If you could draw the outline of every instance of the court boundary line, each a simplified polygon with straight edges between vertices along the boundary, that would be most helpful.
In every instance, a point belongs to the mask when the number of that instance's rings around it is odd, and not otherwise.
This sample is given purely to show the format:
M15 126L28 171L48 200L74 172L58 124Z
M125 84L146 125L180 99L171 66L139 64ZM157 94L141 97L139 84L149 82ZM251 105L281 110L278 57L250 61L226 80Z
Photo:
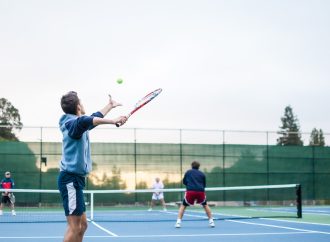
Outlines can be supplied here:
M261 218L256 218L254 219L269 220L273 221L288 222L302 224L320 225L325 226L330 226L330 224L318 223L314 222L298 221L289 220L274 218L265 218L259 217ZM223 216L231 216L236 217L249 218L253 219L253 217L247 216L238 215L232 214L212 213L213 214ZM201 211L197 211L195 212L202 213ZM225 218L224 220L226 220Z
M299 231L304 232L315 233L326 234L330 235L330 232L326 232L314 230L303 229L290 227L285 226L269 225L271 224L258 223L242 221L232 220L229 219L225 221L228 221L238 223L248 224L253 225L269 227L284 229Z
M91 220L90 221L91 223L98 228L103 231L110 235L112 236L110 237L118 237L118 235L103 227L97 223Z
M330 224L319 223L313 222L300 221L286 220L282 219L266 218L261 218L259 219L266 220L276 221L285 222L293 223L304 224L316 225L325 226L330 226Z
M280 235L301 234L317 234L317 232L300 231L296 231L294 232L269 232L263 233L265 232L257 233L229 233L221 234L217 233L207 234L175 234L143 235L123 235L119 236L105 235L85 235L84 238L152 238L173 237L209 237L236 236L254 236L275 235ZM59 239L64 237L62 236L13 236L11 237L7 236L0 236L0 239L54 239Z
M253 236L276 235L280 235L299 234L316 234L318 233L301 231L297 231L295 232L279 232L259 233L229 233L221 234L217 233L207 234L208 233L202 234L169 234L149 235L126 235L120 236L117 238L153 238L172 237L212 237L231 236Z
M267 208L261 209L257 209L251 208L246 210L255 211L266 211L266 212L268 211L280 213L286 213L295 214L297 213L293 211L279 210L265 209ZM315 212L311 210L304 210L303 208L303 214L313 215L330 216L330 215L328 211L323 211Z
M315 233L326 234L330 234L330 232L325 232L316 230L302 229L284 226L271 225L267 224L251 222L241 221L230 219L224 219L224 221L234 222L239 223L255 225L271 227L280 228L284 229L300 231L305 232ZM274 221L287 222L287 220L282 220L270 219L268 220ZM204 218L204 216L198 215L186 215L189 216L196 217L200 217ZM212 213L215 215L225 216L227 214L216 213ZM202 213L200 214L204 213L200 211L195 211L197 213ZM251 217L245 216L239 216L242 217L250 218ZM231 216L237 216L235 215L228 215ZM265 218L258 218L261 219L267 219ZM305 224L311 224L309 223L305 222L307 223ZM297 222L295 223L299 223L301 222ZM316 223L315 225L317 225Z
M314 215L328 216L330 216L330 214L326 213L319 213L307 212L303 212L303 214Z

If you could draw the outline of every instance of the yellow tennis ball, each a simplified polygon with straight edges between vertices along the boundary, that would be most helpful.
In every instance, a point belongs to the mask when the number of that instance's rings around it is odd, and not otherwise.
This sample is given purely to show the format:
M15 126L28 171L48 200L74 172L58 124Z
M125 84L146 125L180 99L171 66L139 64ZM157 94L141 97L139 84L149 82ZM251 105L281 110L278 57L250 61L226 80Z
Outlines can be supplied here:
M118 80L117 78L117 84L122 84L123 83L123 79L119 78Z

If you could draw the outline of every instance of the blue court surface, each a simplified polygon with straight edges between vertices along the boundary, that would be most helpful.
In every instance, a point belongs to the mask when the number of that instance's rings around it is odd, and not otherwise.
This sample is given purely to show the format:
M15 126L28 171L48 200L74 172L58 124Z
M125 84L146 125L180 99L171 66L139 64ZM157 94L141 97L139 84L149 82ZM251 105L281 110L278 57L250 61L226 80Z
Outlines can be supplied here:
M124 221L118 221L114 222L104 221L97 222L93 221L89 221L89 226L85 235L84 242L91 242L114 241L123 242L136 241L147 242L151 241L166 242L172 241L177 242L189 241L193 242L208 241L229 241L270 242L274 241L289 242L303 242L307 241L330 242L330 207L318 208L317 206L304 209L304 219L292 218L259 218L239 217L217 219L215 228L209 227L202 211L187 211L182 223L182 227L178 229L174 227L176 219L176 210L171 210L166 212L160 211L144 212L144 216L148 217L168 215L172 216L173 220L168 219L156 221L137 221L132 222ZM62 241L66 226L66 222L36 222L30 223L22 222L16 223L11 222L7 223L0 223L0 241L17 242L54 241ZM126 215L122 214L121 216L130 216L134 217L135 213L141 215L141 211L130 210ZM214 212L214 217L221 218L220 209ZM204 219L190 220L189 217L199 217ZM320 222L316 222L319 218Z

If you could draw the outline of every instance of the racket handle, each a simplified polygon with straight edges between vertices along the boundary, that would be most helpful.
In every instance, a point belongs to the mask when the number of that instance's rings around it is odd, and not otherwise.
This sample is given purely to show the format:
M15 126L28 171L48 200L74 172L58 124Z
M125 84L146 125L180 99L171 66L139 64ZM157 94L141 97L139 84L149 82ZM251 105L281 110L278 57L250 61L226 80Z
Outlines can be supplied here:
M115 123L116 127L120 127L121 126L120 123L116 123L116 125ZM126 117L128 119L132 114L133 113L129 113Z

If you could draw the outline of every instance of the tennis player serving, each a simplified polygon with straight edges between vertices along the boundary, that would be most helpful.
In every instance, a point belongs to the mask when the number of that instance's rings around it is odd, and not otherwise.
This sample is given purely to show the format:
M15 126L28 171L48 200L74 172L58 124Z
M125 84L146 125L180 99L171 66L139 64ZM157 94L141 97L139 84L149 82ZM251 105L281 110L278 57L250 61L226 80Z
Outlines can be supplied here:
M104 118L110 110L121 105L115 101L110 97L108 102L105 107L89 116L85 115L85 110L83 105L76 92L71 91L61 97L61 107L65 114L60 117L59 125L63 136L62 149L62 157L60 163L60 173L58 179L58 187L60 191L67 222L67 230L64 237L64 242L82 242L87 227L87 219L85 213L85 205L83 191L85 184L85 177L92 169L92 164L90 148L89 131L98 125L103 124L118 124L123 125L127 119L125 115L114 119L108 119Z
M192 169L188 170L185 174L183 179L183 183L186 187L185 197L179 209L177 223L176 221L175 227L180 229L183 215L187 206L194 205L195 202L202 205L208 217L209 221L209 227L215 227L214 221L212 217L211 211L207 203L205 191L206 183L206 178L203 172L199 171L200 163L194 160L191 165Z

